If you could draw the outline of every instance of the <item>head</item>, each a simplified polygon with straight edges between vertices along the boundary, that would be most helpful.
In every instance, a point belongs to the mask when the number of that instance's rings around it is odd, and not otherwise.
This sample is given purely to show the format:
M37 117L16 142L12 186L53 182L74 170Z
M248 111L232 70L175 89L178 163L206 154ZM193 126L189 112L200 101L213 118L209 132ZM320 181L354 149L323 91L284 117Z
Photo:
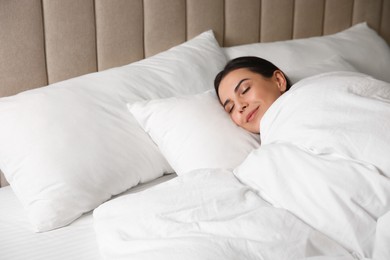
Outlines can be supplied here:
M253 133L260 133L260 121L265 113L272 104L277 99L291 87L291 83L287 77L280 69L270 62L264 59L256 57L249 56L247 57L239 57L228 62L223 70L217 74L214 83L216 92L221 104L234 122L239 126Z

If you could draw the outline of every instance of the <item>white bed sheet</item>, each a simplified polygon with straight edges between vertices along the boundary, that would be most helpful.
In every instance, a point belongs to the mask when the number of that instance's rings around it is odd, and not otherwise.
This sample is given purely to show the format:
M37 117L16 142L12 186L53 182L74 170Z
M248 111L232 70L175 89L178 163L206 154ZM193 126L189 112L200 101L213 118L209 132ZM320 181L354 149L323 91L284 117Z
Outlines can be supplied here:
M33 232L29 221L27 215L10 186L8 186L0 189L0 259L5 260L23 260L27 259L32 260L50 260L54 259L59 260L63 259L94 260L102 259L100 255L93 225L92 211L86 214L68 226L48 232L38 233ZM175 177L175 173L170 175L166 175L153 181L136 187L123 194L134 193L146 189Z

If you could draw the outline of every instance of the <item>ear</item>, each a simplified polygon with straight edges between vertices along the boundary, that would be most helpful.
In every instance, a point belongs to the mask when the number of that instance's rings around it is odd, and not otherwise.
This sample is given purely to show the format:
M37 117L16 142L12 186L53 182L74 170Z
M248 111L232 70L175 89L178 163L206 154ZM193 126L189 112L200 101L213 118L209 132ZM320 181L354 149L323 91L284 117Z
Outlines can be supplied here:
M276 81L278 87L282 94L283 93L286 91L287 85L287 81L283 72L279 70L275 70L273 76Z

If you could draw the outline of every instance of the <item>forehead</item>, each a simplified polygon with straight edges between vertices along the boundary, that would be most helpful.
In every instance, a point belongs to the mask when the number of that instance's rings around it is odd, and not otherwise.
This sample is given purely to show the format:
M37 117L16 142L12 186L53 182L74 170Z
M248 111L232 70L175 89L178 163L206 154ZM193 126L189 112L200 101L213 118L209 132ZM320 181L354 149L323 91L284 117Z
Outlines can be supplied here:
M230 95L234 94L234 90L240 82L244 79L250 79L255 78L257 74L253 72L252 72L245 68L241 68L230 72L221 80L218 91L221 101L223 101L228 98L229 98Z
M230 84L228 83L233 84L236 82L238 83L241 80L252 76L257 73L255 73L251 71L246 68L241 68L232 71L225 75L225 76L221 81L221 82L220 86Z

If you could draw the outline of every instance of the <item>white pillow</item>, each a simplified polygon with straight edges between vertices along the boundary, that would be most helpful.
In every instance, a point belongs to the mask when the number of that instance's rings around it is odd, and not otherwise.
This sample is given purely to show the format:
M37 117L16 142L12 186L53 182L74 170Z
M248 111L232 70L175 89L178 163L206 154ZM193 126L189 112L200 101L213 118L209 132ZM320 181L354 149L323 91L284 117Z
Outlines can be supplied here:
M212 87L215 75L226 64L226 59L212 32L208 31L189 41L160 54L133 64L64 81L50 86L29 91L13 96L0 99L0 167L25 208L36 231L45 231L67 225L85 212L90 211L114 195L122 192L142 182L147 182L173 170L154 144L127 110L126 103L152 98L202 92Z
M323 60L335 55L339 55L359 71L372 76L378 79L390 82L390 75L389 71L390 65L390 47L374 30L370 29L366 23L360 23L344 31L331 35L302 39L283 41L268 43L256 43L225 48L224 49L229 60L241 56L256 56L264 58L272 62L281 69L285 71L306 66Z
M153 139L178 175L188 172L195 169L206 168L222 168L231 169L239 165L252 150L260 146L260 139L258 135L252 134L235 125L223 108L220 104L214 91L212 90L201 94L190 96L176 97L140 102L128 106L130 110L143 128Z
M328 72L341 71L358 72L351 64L346 61L340 56L337 55L323 61L305 66L301 68L295 69L286 70L285 72L291 81L292 85L303 79L312 76L319 74Z

